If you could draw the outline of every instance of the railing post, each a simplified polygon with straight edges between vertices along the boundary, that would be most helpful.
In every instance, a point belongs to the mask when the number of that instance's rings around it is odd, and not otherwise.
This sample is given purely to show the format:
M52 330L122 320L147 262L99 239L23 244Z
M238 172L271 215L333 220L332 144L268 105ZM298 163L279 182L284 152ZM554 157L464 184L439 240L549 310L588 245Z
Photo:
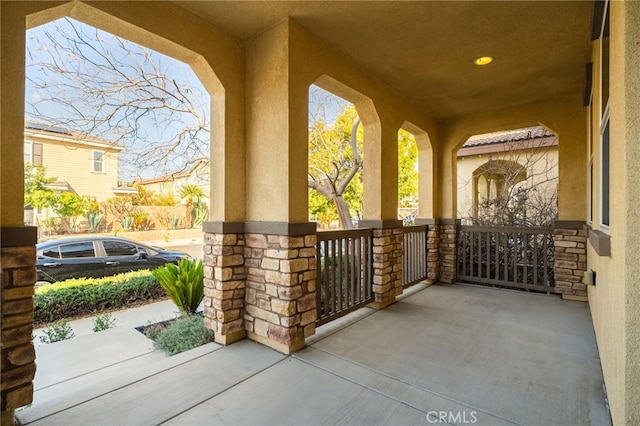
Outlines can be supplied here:
M395 302L396 296L401 295L403 290L402 279L402 262L403 238L402 221L398 220L361 220L358 226L361 228L371 228L373 233L373 282L374 302L370 305L377 309L382 309Z
M564 299L587 301L587 290L583 280L587 262L586 257L586 244L587 240L584 228L585 222L579 221L554 221L554 238L555 254L554 267L555 285L557 292L561 293Z

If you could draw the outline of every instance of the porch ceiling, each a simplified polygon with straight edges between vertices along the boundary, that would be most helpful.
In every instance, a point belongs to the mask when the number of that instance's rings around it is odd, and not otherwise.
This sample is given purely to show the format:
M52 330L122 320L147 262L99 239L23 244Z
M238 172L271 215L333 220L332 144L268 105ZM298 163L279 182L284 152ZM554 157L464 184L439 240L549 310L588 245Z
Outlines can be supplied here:
M415 102L435 118L443 119L584 92L585 66L590 57L590 30L593 1L418 1L412 2L364 1L178 1L176 5L190 11L241 40L247 40L289 16L312 33L380 78L405 97ZM491 56L495 58L492 64L480 68L472 62L479 56Z

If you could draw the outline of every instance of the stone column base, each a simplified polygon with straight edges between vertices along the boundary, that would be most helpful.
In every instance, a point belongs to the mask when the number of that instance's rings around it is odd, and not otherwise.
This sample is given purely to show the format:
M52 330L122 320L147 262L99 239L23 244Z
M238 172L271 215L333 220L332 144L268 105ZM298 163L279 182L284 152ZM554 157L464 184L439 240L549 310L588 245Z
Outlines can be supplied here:
M460 220L456 219L441 219L437 221L439 229L438 238L439 273L438 278L439 282L450 284L455 283L457 278L457 233Z
M586 296L570 295L566 294L562 294L562 299L565 300L577 301L584 302L588 302L588 297Z
M555 258L554 262L555 284L556 291L562 294L563 299L574 300L587 301L587 290L583 280L587 262L586 253L587 236L584 227L585 222L579 221L556 221L554 224L554 236Z
M402 282L403 258L402 254L403 246L403 237L402 222L398 220L376 221L378 220L361 220L358 226L361 228L373 228L373 285L374 301L369 306L375 309L382 309L396 302L396 297L402 294L403 289Z
M252 332L247 332L248 338L264 345L272 348L284 354L290 355L292 353L302 349L306 346L304 339L299 339L293 342L289 343L282 343L272 339L272 338L263 336Z
M204 261L205 265L204 288L205 296L204 305L205 323L207 327L214 331L215 342L226 345L245 338L243 318L245 306L245 289L246 271L243 253L245 244L242 224L225 224L226 226L214 226L212 222L207 222L204 227Z
M9 410L0 412L0 426L14 426L17 424L15 418L15 413L13 409Z
M35 267L36 257L35 245L37 241L37 229L33 227L2 227L0 231L0 262L2 266L1 289L1 332L2 336L1 355L1 399L2 425L13 424L15 409L31 403L33 399L33 381L36 369L35 358L35 350L32 340L34 313L34 288L37 276Z

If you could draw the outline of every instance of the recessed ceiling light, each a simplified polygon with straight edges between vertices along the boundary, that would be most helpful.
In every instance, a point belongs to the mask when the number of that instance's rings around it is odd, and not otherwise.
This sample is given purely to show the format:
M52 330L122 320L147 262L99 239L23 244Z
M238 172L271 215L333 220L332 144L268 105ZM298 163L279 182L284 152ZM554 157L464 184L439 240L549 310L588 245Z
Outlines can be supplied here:
M478 57L474 62L475 64L481 66L490 64L493 60L493 58L489 56Z

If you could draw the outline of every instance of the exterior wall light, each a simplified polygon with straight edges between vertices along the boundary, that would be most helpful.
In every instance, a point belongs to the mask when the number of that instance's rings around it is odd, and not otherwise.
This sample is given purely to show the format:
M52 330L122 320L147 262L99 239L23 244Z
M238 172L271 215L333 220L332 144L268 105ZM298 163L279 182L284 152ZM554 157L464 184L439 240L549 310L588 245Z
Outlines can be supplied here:
M474 62L475 64L481 66L490 64L493 60L493 58L489 56L478 57Z

